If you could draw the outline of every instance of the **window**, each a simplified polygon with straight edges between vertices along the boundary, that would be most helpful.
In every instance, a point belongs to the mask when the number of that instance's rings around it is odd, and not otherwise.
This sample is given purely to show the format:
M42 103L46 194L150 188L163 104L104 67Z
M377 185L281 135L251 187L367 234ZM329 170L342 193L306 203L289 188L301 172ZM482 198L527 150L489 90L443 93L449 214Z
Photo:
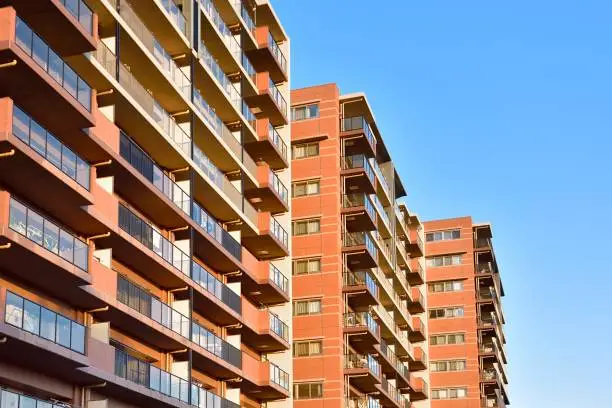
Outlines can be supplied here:
M293 275L301 275L308 274L317 273L321 272L321 258L311 258L309 259L301 259L293 261Z
M320 190L320 180L312 180L306 181L296 182L292 184L292 189L293 197L310 196L319 194Z
M426 265L429 267L435 267L446 266L461 265L462 255L457 254L455 255L446 255L442 256L430 257L426 259Z
M299 159L317 156L319 155L319 142L311 142L309 143L303 143L292 146L292 159Z
M449 333L451 334L446 334L434 335L430 337L430 345L448 345L461 344L465 343L465 333Z
M463 307L446 307L448 308L430 309L429 312L429 318L431 319L450 318L461 317L464 315L464 311Z
M444 292L452 292L463 291L464 287L463 281L459 280L455 280L451 281L445 281L430 283L428 286L429 292L433 293Z
M321 299L312 299L308 300L304 300L294 301L293 308L293 312L294 316L309 315L317 314L321 313Z
M319 117L319 108L318 104L312 104L308 105L305 105L291 108L291 121L297 121L311 119Z
M431 395L431 399L452 399L465 398L467 395L467 388L463 387L464 388L452 388L438 389L432 390Z
M292 228L294 236L314 234L320 232L320 219L311 219L295 221L293 223L293 228Z
M430 370L433 372L460 371L464 371L466 368L466 360L445 360L443 361L435 361L431 362Z
M447 240L454 240L460 238L460 232L459 228L454 230L443 231L431 232L426 234L426 240L427 242Z
M294 384L294 391L293 395L295 400L307 399L322 398L322 391L323 387L322 382L314 382L312 383L302 383Z
M322 340L314 340L310 341L294 341L293 356L296 357L301 357L321 355L322 353Z

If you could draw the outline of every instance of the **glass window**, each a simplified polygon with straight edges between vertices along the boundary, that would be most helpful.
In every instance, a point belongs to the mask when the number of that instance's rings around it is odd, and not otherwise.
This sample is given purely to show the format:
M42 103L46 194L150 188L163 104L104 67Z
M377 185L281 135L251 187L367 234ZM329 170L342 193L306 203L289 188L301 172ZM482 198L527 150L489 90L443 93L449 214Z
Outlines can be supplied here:
M59 228L55 225L47 220L44 220L44 247L48 250L54 253L58 254L59 232Z
M59 169L61 169L61 156L62 146L61 142L57 139L51 134L47 132L47 137L46 139L47 143L46 150L46 158L54 165Z
M460 229L455 230L449 230L445 231L431 232L426 234L426 241L431 242L435 241L460 239Z
M60 238L59 253L61 257L68 261L72 263L74 259L74 239L72 235L63 230L60 230Z
M293 226L293 235L305 235L319 233L320 231L320 219L312 219L306 220L294 221Z
M34 334L39 335L41 307L34 303L24 299L24 316L23 329L29 332Z
M9 223L10 228L19 233L23 235L27 234L26 233L27 219L27 208L22 204L12 199L10 200Z
M91 89L87 83L83 79L79 77L78 80L78 87L77 91L78 95L78 100L89 112L91 109Z
M68 319L60 315L57 315L56 326L56 342L61 345L67 348L70 348L71 343L70 339L71 335L71 321Z
M44 244L43 243L43 218L38 214L28 209L27 214L27 237L34 242L40 245Z
M319 108L318 104L307 105L303 106L295 107L291 109L291 116L293 121L297 121L316 118L319 116Z
M31 120L30 125L30 146L39 154L44 157L46 156L46 132L44 128L40 126L37 122Z
M24 299L12 293L7 291L6 298L5 321L7 323L21 328L23 320L23 303Z
M56 336L56 317L57 315L53 312L45 308L41 308L41 321L40 336L47 339L55 342Z
M319 155L319 142L312 142L308 143L297 144L292 147L292 159L298 159L305 158L317 156Z
M12 131L14 135L27 144L29 144L29 133L30 119L28 115L20 109L14 105L13 110L14 110L13 115Z

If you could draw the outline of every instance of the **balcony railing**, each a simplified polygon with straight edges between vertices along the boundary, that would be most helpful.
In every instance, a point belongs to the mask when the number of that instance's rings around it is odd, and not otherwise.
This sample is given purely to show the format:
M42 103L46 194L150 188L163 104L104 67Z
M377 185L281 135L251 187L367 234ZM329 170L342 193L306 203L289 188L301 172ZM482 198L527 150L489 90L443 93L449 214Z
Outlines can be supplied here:
M377 159L370 159L371 162L373 170L376 175L379 182L383 188L387 195L390 195L390 190L388 185L387 180L380 169L376 160Z
M170 18L172 22L179 30L182 34L188 37L187 28L187 22L185 17L179 7L175 4L173 0L158 0Z
M146 290L128 280L119 274L117 277L117 300L122 303L185 338L189 339L190 319L167 304L162 302L157 298L153 296Z
M204 289L215 296L216 298L220 300L226 305L239 314L241 314L241 297L196 262L192 260L191 278Z
M289 379L289 374L285 371L280 368L276 365L270 362L269 364L270 368L270 378L271 382L278 385L284 389L288 391L290 382Z
M214 58L206 46L205 42L201 42L201 45L198 51L200 59L204 62L204 64L211 72L216 81L225 92L233 106L239 111L241 110L241 95Z
M400 407L404 408L408 405L407 400L393 385L388 382L386 378L383 378L381 384L382 388L386 391L390 398L396 402Z
M69 177L88 190L90 189L90 165L82 159L41 126L22 110L14 105L12 119L12 134L29 146L40 155Z
M408 344L408 339L405 333L399 327L392 316L389 313L382 305L376 305L375 309L377 313L386 324L392 332L393 331L400 340L404 348L411 348Z
M480 350L482 353L486 353L488 354L492 353L496 355L498 355L499 351L497 344L493 341L490 342L481 344L480 346Z
M381 408L382 406L380 403L380 401L370 396L363 396L359 397L346 397L344 408Z
M363 155L359 154L360 155L344 156L341 157L341 166L342 170L355 169L363 168L367 176L373 184L375 181L375 177L370 163L367 157Z
M189 216L191 199L188 194L163 172L147 154L130 138L122 131L120 131L120 155L125 159L142 175L179 208Z
M361 193L356 193L352 194L346 194L342 195L342 204L343 208L349 208L353 207L364 206L366 211L370 217L374 220L376 219L375 211L371 200L367 194Z
M475 241L475 248L490 248L492 247L490 238L477 238Z
M376 147L376 139L367 120L362 116L358 116L354 117L344 118L341 121L341 131L346 132L356 130L363 130L366 138L371 146L374 148Z
M150 225L135 214L125 206L119 204L119 227L143 245L154 252L176 269L189 277L191 260L189 255L185 253L162 235Z
M345 269L343 276L343 282L345 287L357 286L361 286L365 285L372 294L378 299L379 294L379 290L378 285L376 281L372 276L370 272L366 271L352 271Z
M242 261L242 249L241 245L231 234L221 227L217 220L206 211L196 202L192 200L192 209L191 216L194 221L207 232L207 234L220 244L238 261Z
M280 197L284 204L288 204L288 190L282 182L276 173L270 170L269 173L269 183L271 187Z
M270 51L281 68L283 72L287 73L287 62L286 58L280 48L280 47L273 37L271 33L268 33L268 38L267 45Z
M381 373L381 369L380 364L375 357L369 354L365 355L361 354L352 354L345 354L344 359L344 368L351 369L357 368L358 369L366 368L370 370L375 376L379 377Z
M17 16L15 29L16 39L16 44L29 56L77 101L88 111L91 111L92 95L91 87L56 53L21 19Z
M81 0L60 0L69 13L75 17L88 34L92 34L93 30L93 14L90 8Z
M287 117L287 103L276 84L270 79L269 82L269 92L272 98L277 106L285 117Z
M378 198L378 196L372 193L371 198L373 203L379 214L383 220L389 230L391 230L390 225L390 221L386 212L382 204Z
M191 323L192 328L191 341L199 345L211 353L234 366L241 369L242 367L242 352L237 348L204 327L195 322Z
M275 218L271 216L270 219L270 230L273 236L275 236L282 244L285 248L288 248L288 234L286 231Z
M397 357L394 352L390 349L385 341L381 339L380 346L380 350L383 355L385 355L398 372L403 376L407 378L409 377L409 372L408 367L401 362Z
M486 368L481 370L480 375L482 381L493 381L500 382L500 380L497 371L493 368Z
M478 263L477 266L477 273L482 274L489 274L494 272L494 270L492 262L486 262L484 263Z
M277 130L270 123L268 126L268 138L273 145L281 154L284 160L287 160L287 145L281 137Z
M395 258L390 246L389 241L391 240L386 240L382 237L378 231L378 230L374 231L373 231L372 235L380 248L381 252L384 254L388 261L390 265L394 265L394 260Z
M481 300L493 300L497 299L497 295L495 291L492 287L487 287L489 288L481 288L478 292L478 299Z
M201 7L205 13L210 19L228 48L238 61L240 61L242 52L240 45L233 35L229 28L222 18L218 10L212 0L200 0Z
M345 232L343 235L343 243L345 247L364 245L373 258L377 260L378 258L378 251L372 239L368 233L362 232Z
M58 226L48 219L45 218L12 197L11 196L9 206L9 228L49 251L55 254L84 271L88 272L88 261L89 249L87 243L76 237L71 233Z
M85 354L85 337L86 331L84 326L72 320L54 312L36 303L30 301L9 291L6 292L5 315L5 322L36 336L40 337L71 350L81 354ZM4 400L2 400L1 406L4 407Z
M372 315L368 312L349 312L344 314L344 327L365 327L377 335L379 335L379 325Z
M270 263L269 266L270 280L279 288L285 293L288 294L289 287L288 279L277 267Z
M270 330L286 341L290 340L289 339L289 332L288 325L284 322L274 313L271 312L269 313L270 317L269 321L270 325Z

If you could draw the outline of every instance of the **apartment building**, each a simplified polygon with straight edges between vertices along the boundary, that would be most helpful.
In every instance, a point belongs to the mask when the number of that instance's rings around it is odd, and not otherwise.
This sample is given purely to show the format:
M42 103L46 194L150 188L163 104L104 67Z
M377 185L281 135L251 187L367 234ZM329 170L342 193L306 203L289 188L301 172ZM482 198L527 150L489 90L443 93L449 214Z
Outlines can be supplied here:
M341 95L336 83L291 90L291 109L293 285L293 395L295 407L356 408L403 408L428 406L427 341L423 229L418 220L399 200L407 194L379 131L370 106L364 94Z
M269 1L263 0L0 0L0 316L0 407L116 407L291 407L291 319L289 161L289 40Z
M429 339L432 408L504 408L508 403L505 340L503 326L505 322L501 301L504 291L492 243L492 228L490 224L474 224L471 217L463 217L424 222L426 235Z

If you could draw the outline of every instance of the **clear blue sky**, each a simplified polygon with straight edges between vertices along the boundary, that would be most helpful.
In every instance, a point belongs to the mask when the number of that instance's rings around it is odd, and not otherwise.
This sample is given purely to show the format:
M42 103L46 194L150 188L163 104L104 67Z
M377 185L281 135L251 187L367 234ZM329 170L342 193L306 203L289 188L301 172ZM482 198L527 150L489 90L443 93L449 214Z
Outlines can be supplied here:
M379 126L407 188L409 205L425 219L472 215L476 220L494 223L495 247L505 285L511 403L513 407L597 408L610 406L612 358L612 221L612 0L425 0L364 1L360 0L273 0L273 4L292 41L292 84L294 88L329 82L338 82L342 93L365 91L373 107Z

